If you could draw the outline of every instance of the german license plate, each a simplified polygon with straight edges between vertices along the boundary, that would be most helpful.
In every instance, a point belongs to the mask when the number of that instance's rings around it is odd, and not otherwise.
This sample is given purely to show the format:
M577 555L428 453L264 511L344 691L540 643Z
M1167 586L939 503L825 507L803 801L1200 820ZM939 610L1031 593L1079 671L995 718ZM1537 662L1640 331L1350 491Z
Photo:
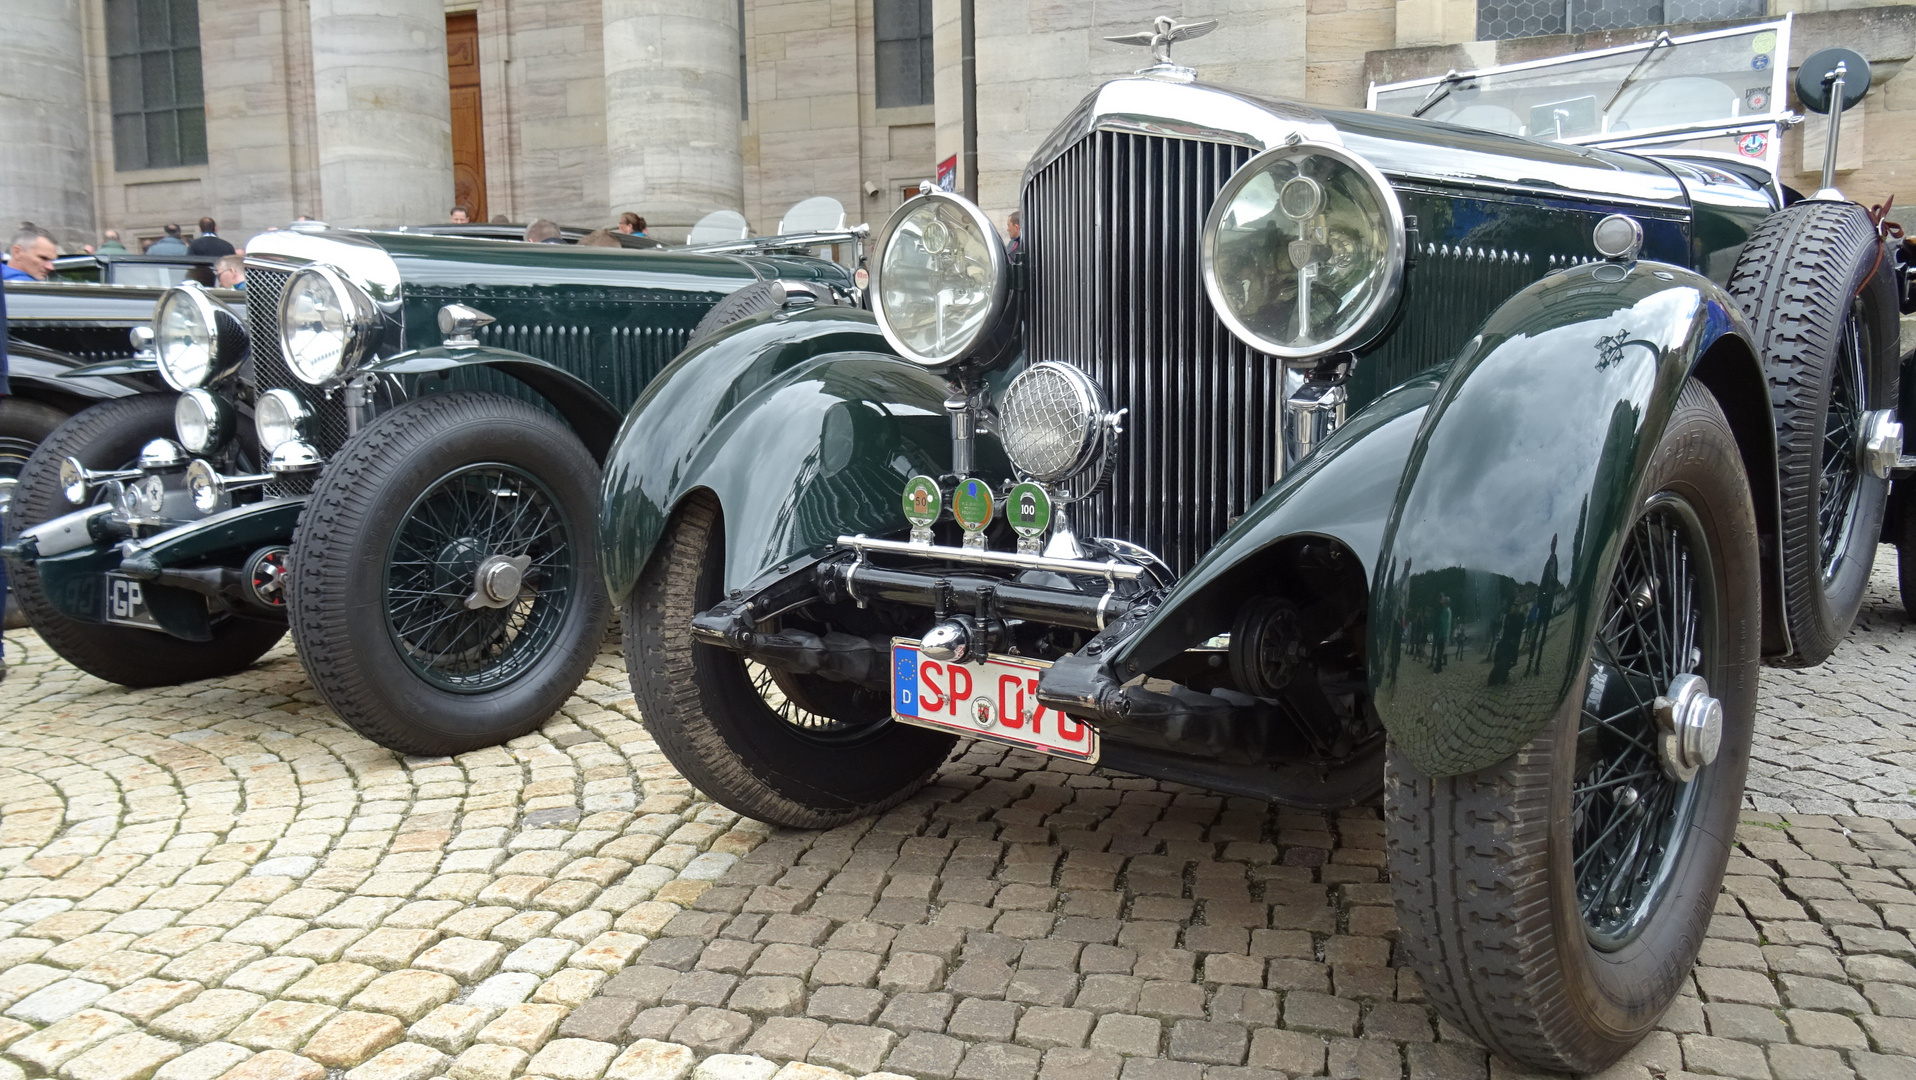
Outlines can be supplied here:
M160 625L148 609L140 582L114 572L108 572L105 576L105 615L108 623L160 630Z
M948 663L925 658L914 640L893 639L894 715L903 722L1081 761L1096 762L1100 754L1097 730L1063 713L1039 704L1037 697L1038 678L1049 663L994 655L978 662Z

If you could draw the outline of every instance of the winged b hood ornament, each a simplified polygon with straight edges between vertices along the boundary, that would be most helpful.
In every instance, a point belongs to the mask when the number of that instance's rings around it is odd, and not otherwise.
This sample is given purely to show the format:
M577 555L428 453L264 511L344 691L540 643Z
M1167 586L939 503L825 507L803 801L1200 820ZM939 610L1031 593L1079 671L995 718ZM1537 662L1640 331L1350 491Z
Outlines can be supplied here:
M1107 36L1105 40L1119 44L1151 47L1155 63L1150 66L1139 70L1137 74L1187 82L1196 78L1194 69L1173 64L1170 57L1170 46L1175 42L1192 39L1211 32L1219 23L1214 19L1185 23L1179 23L1171 16L1159 16L1154 19L1154 31L1123 35Z

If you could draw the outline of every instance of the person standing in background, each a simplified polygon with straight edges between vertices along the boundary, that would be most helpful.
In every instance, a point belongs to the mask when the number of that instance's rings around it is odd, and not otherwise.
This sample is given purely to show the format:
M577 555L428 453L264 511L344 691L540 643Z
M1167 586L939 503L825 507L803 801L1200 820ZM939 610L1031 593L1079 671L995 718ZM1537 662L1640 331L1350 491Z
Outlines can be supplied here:
M456 224L470 224L470 214L468 208L462 204L452 207L449 216L449 223Z
M1021 224L1021 211L1014 210L1007 219L1007 231L1009 239L1006 245L1006 252L1008 257L1015 257L1022 251Z
M617 228L620 233L631 235L645 236L647 225L645 218L633 212L628 211L621 214Z
M12 239L8 254L9 264L0 270L0 280L13 281L45 281L50 275L58 250L49 232L24 221Z
M99 254L128 253L128 249L124 246L117 231L112 229L104 230L104 239L98 250Z
M199 235L187 248L189 254L204 256L226 256L234 254L236 250L233 245L216 234L216 222L211 217L204 217L199 220Z
M145 253L152 255L185 254L189 252L188 246L181 236L180 226L176 224L168 224L163 227L164 235L145 249Z

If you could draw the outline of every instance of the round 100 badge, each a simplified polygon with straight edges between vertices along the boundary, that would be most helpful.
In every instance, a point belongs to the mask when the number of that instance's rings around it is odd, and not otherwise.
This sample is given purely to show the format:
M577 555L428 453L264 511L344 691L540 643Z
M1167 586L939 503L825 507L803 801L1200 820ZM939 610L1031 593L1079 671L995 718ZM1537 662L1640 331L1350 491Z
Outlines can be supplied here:
M908 480L903 493L903 511L908 522L914 526L927 527L935 524L942 510L942 496L936 481L927 476L919 475Z
M990 523L993 510L992 494L988 484L975 478L964 478L959 481L953 496L953 514L961 528L968 533L981 533Z
M1042 536L1049 525L1052 515L1052 505L1049 497L1041 485L1030 481L1024 481L1014 486L1008 494L1004 511L1007 522L1018 535L1026 539L1036 539Z

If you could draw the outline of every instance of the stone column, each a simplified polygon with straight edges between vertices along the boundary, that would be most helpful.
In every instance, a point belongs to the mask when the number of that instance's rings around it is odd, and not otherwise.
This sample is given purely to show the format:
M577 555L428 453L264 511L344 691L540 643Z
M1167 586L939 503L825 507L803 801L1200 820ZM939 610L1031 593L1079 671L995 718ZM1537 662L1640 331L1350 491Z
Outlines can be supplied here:
M738 0L602 0L609 200L613 214L631 210L647 218L650 233L666 241L679 240L702 215L718 209L743 210L743 176L739 141L740 103Z
M29 220L52 232L63 248L77 251L82 243L95 243L94 184L88 119L89 109L84 60L82 5L71 0L6 0L0 24L0 142L0 238L4 246L20 221Z
M364 228L442 222L451 203L453 186L444 4L441 0L310 0L321 215L331 225Z

